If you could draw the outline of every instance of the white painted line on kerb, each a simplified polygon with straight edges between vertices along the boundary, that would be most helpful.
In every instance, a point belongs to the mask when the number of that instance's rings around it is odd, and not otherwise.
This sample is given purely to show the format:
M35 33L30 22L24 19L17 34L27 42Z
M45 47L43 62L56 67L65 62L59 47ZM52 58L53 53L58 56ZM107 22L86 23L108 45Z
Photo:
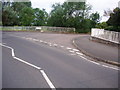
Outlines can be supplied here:
M32 67L38 70L40 70L40 71L42 74L47 83L52 90L56 90L55 86L54 86L50 80L47 75L44 71L45 70L43 70L39 67L30 63L23 60L17 57L15 57L14 49L11 47L4 45L0 43L0 45L5 47L11 49L12 53L12 57L17 60Z

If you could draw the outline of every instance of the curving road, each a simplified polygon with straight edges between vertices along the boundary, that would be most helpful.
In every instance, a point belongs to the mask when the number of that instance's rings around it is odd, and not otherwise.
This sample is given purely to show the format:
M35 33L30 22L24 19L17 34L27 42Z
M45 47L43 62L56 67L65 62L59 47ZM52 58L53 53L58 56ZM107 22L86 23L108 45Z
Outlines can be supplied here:
M24 38L16 37L16 35L9 33L5 32L2 38L4 46L5 45L11 47L15 50L15 56L25 61L42 68L46 73L46 74L52 83L55 87L56 88L118 88L118 71L119 70L110 68L104 67L98 63L92 63L87 59L83 57L83 58L79 55L75 55L68 52L62 47L61 48L56 45L52 46L53 45L48 45L44 42L45 43L40 43L36 40L32 41ZM3 52L2 56L3 64L3 85L2 83L3 88L50 88L49 82L46 81L45 78L40 71L26 64L16 60L12 57L12 53L10 49L5 47L2 47L2 52ZM72 48L68 48L66 49L70 49Z

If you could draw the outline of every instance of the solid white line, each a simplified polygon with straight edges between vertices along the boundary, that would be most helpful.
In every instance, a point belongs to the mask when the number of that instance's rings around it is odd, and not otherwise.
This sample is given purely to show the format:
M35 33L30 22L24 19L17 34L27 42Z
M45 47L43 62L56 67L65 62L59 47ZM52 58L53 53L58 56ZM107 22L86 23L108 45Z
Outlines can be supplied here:
M104 65L102 65L103 67L110 68L116 70L120 70L117 68L111 67Z
M12 57L15 57L14 49L12 49Z
M82 58L88 61L97 65L101 65L99 63L89 60L86 58L82 56L79 56Z
M17 57L15 57L14 49L11 47L4 45L0 43L0 45L8 48L11 49L12 53L12 57L17 60L30 66L36 69L40 70L40 71L42 74L47 83L50 87L52 90L56 90L55 86L54 86L50 80L47 75L44 71L45 70L43 70L39 67L32 64L21 59Z
M44 71L45 70L40 70L40 71L48 84L49 85L51 89L56 90L55 87L50 80L47 75Z
M17 60L30 66L35 68L36 69L40 70L41 68L32 64L25 61L19 58L15 57L12 57Z

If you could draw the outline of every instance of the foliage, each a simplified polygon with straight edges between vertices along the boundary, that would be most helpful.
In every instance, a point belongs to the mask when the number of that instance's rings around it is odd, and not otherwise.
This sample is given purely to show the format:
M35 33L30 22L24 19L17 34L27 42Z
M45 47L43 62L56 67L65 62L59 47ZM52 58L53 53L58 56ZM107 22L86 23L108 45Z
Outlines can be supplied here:
M96 27L95 26L97 22L98 24L99 18L100 17L98 13L92 13L90 17L89 14L90 9L91 11L91 7L90 5L86 5L86 3L84 2L65 2L62 4L58 4L60 3L53 4L52 8L53 8L49 16L48 23L49 26L53 26L66 27L72 27L76 28L76 32L89 32L92 27Z
M34 9L31 7L31 3L30 1L28 2L3 2L2 5L2 18L3 26L18 26L16 25L23 26L30 26L34 25L37 26L42 25L46 25L47 15L46 11L43 9L44 10L37 9L39 8Z
M108 29L120 32L120 8L116 7L118 8L116 8L112 11L114 12L110 14L110 17L108 21L107 22L108 25L110 26L112 26Z
M40 10L39 8L34 8L34 10L31 6L31 2L30 1L28 2L5 2L1 4L3 4L2 9L2 13L3 25L6 26L45 26L43 25L47 26L64 27L71 27L76 28L76 32L79 33L83 32L84 33L90 32L90 29L96 26L97 23L99 23L99 20L100 16L98 12L90 14L91 6L86 4L85 2L65 2L62 4L57 3L52 5L52 9L49 15L48 14L45 10L45 9Z
M104 29L108 27L108 24L105 22L101 22L103 23L98 23L96 26L96 28Z

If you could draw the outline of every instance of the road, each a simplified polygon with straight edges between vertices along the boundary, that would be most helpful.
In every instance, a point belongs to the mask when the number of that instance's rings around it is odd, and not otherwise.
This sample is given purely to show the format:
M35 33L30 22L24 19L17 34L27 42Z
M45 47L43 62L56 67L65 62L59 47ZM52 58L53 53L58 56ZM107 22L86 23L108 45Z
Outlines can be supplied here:
M104 67L101 64L93 63L88 60L85 59L87 58L83 58L79 55L76 55L72 54L64 49L62 49L56 45L52 46L51 44L47 45L46 42L42 43L40 43L36 40L27 40L31 38L24 39L26 38L15 37L17 36L15 35L10 33L4 32L2 38L3 42L2 43L6 46L8 46L14 49L15 56L22 60L23 60L41 68L44 70L48 78L54 86L56 88L118 88L118 71L117 69ZM2 55L3 65L2 69L3 79L2 84L3 88L50 88L50 82L47 82L46 79L42 73L38 70L34 68L27 64L21 62L15 59L12 55L12 53L10 49L6 47L2 46ZM66 48L69 49L71 48Z

